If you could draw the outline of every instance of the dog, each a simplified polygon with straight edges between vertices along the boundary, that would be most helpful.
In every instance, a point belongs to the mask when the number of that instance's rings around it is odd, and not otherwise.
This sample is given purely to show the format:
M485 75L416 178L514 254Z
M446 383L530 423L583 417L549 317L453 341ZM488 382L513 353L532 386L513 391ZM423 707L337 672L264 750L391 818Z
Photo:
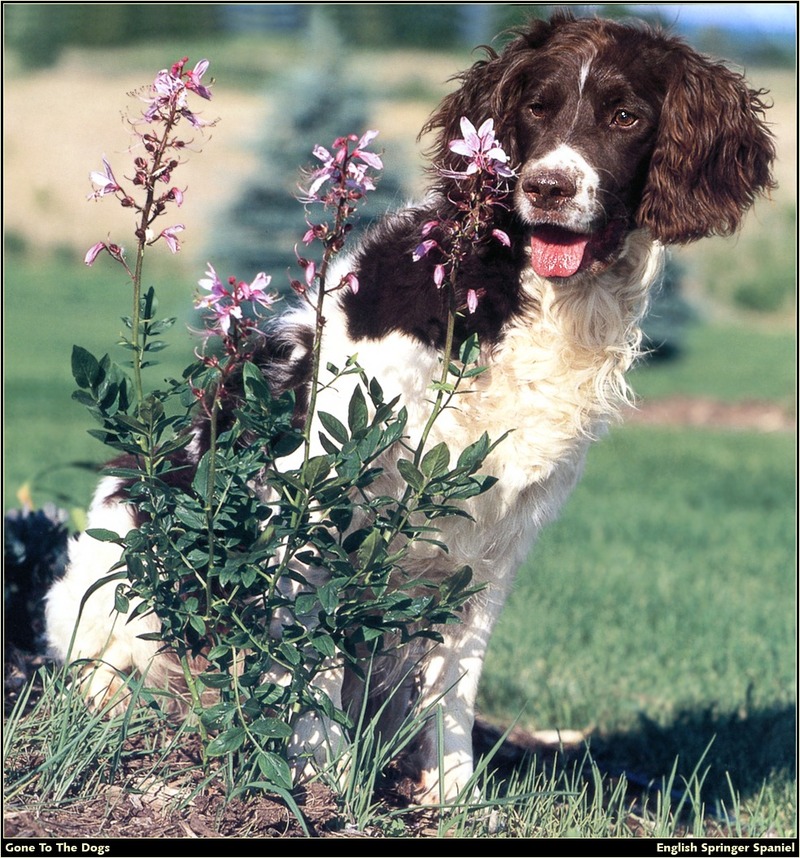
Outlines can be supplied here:
M765 121L764 95L723 64L707 59L670 34L638 24L561 15L527 24L498 52L490 48L458 80L422 130L434 134L432 189L422 202L389 215L369 230L355 250L338 262L339 272L355 272L360 288L343 292L326 310L321 366L357 354L361 368L408 409L407 434L416 442L430 413L431 382L438 377L445 338L445 311L433 277L434 259L412 259L424 224L453 214L450 171L459 168L448 142L460 137L460 121L494 119L495 133L516 168L508 205L495 211L496 225L510 240L482 248L462 264L456 301L464 306L469 289L481 296L473 311L458 315L457 341L477 333L484 372L471 381L472 390L435 422L428 443L446 441L451 450L463 449L487 432L492 439L508 436L492 450L482 470L498 480L491 490L464 503L469 516L443 518L437 539L449 546L446 553L430 543L412 548L407 567L439 580L467 564L483 589L465 605L462 623L441 627L442 642L429 649L410 647L406 658L415 675L390 706L399 711L440 705L443 715L443 748L432 720L422 731L412 755L422 803L455 802L473 775L472 732L478 683L489 639L518 569L544 525L553 520L579 479L586 451L630 396L625 376L640 352L642 318L659 275L665 248L735 231L756 197L770 190L774 143ZM71 545L69 569L48 594L46 607L48 643L54 658L99 658L109 669L95 673L84 693L91 700L102 699L120 672L158 670L157 643L139 636L158 628L155 617L114 618L112 588L98 587L86 601L73 642L82 597L120 559L118 547L82 535ZM294 388L303 403L313 319L296 310L276 336L283 339L285 360L271 382L275 389ZM135 510L121 500L121 480L104 477L89 511L89 525L126 534L136 523ZM344 418L355 380L348 376L321 392L316 408ZM348 678L333 673L328 690L333 701L347 706ZM294 745L307 748L318 728L307 725Z

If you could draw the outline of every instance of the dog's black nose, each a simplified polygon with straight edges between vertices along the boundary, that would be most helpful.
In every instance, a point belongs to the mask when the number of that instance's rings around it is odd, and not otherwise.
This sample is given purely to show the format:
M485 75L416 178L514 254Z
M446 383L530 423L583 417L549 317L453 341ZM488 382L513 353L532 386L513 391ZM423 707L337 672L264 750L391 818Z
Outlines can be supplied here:
M574 180L565 172L554 170L541 170L523 179L522 188L535 207L550 210L559 208L576 196L577 188Z

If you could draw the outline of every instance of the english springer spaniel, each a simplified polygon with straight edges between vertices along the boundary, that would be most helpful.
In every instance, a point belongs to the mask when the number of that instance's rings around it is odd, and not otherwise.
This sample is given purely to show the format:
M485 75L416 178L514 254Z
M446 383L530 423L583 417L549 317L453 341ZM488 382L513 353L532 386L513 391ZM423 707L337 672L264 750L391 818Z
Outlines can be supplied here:
M407 665L416 665L413 681L391 701L395 710L441 702L444 724L442 748L432 723L420 734L414 754L421 802L455 801L473 772L471 735L478 683L489 638L519 567L543 526L554 518L577 482L588 447L629 394L624 375L637 357L641 339L639 326L667 246L734 231L756 196L772 187L773 141L764 121L763 96L723 64L700 56L678 39L648 27L560 14L548 21L534 20L498 54L493 50L458 77L459 87L444 99L423 130L433 132L434 187L422 203L387 216L340 265L358 276L359 291L344 293L326 313L322 366L357 353L359 365L380 383L388 400L398 394L409 413L408 434L420 434L429 414L431 381L438 376L445 335L445 310L433 279L435 259L412 260L424 223L449 217L452 194L440 169L458 169L447 142L459 137L462 116L477 125L493 117L496 135L517 170L510 207L497 210L497 225L511 241L483 246L461 268L458 302L464 306L468 290L481 292L477 308L458 317L457 341L477 333L486 371L474 379L473 390L435 424L430 441L462 449L487 433L493 440L513 430L493 451L482 470L498 478L492 490L465 503L470 516L441 519L439 539L448 546L448 553L423 542L407 561L429 576L445 576L467 564L484 589L467 603L462 623L439 629L445 641L429 650L408 649ZM155 643L138 636L158 627L154 617L113 618L113 587L98 587L86 601L73 644L71 640L83 595L118 561L117 547L82 536L72 544L69 569L47 596L47 620L50 651L58 658L96 658L117 671L148 670L151 683L167 670ZM104 478L89 513L89 525L125 533L136 524L134 511L119 498L120 481ZM307 381L307 349L312 321L295 312L283 332L291 357L282 372L300 392ZM347 377L321 393L317 408L335 415L345 413L353 387ZM118 674L111 669L95 673L85 693L99 699ZM340 674L331 679L330 697L346 706L348 683ZM300 750L314 743L319 725L306 725L295 741Z

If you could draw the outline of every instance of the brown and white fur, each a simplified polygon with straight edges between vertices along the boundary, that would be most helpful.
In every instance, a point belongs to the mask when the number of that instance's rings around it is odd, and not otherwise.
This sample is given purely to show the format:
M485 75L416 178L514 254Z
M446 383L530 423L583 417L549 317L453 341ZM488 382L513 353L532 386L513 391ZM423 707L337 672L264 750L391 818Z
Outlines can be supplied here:
M700 56L677 39L645 27L560 15L548 22L534 21L497 54L492 50L458 78L458 88L446 97L425 128L435 133L433 166L457 169L447 142L460 136L459 121L465 115L476 125L493 116L497 136L518 169L511 207L498 215L497 226L509 234L512 247L483 247L463 266L458 290L480 290L478 309L459 318L459 338L476 331L487 371L475 379L473 392L439 418L430 440L460 451L486 432L494 439L513 429L492 453L483 470L499 478L492 490L466 503L473 520L457 517L442 520L440 537L449 553L424 543L412 551L408 564L438 579L468 563L484 589L467 604L462 624L441 628L444 644L408 653L408 666L417 665L412 683L391 704L398 712L439 702L444 716L444 747L438 750L433 727L422 734L415 752L422 801L455 800L473 773L471 734L478 683L489 638L519 567L543 526L555 517L579 478L586 451L628 395L625 374L637 357L641 338L639 324L660 269L664 247L735 230L754 198L771 186L772 140L763 120L764 104L738 73ZM354 252L339 263L342 272L355 271L361 287L327 309L321 366L355 355L368 376L377 378L388 399L398 394L409 413L408 432L414 442L429 415L431 379L438 377L444 336L444 307L432 277L433 260L411 261L422 223L449 215L448 182L436 172L432 190L422 204L401 210L373 228ZM71 650L70 645L82 595L119 559L114 547L82 536L72 543L68 573L54 585L47 599L48 639L56 658L97 658L110 667L95 673L85 691L90 700L115 687L116 672L147 671L153 683L165 682L171 665L138 635L158 627L155 618L127 620L113 612L113 587L100 587L86 602ZM283 344L283 366L264 365L274 387L304 388L311 319L296 310L274 334ZM101 482L89 514L90 525L125 533L136 524L135 510L121 501L124 486L109 476ZM318 409L345 415L352 384L347 376L321 394ZM328 681L331 697L346 706L353 683L341 671ZM325 724L306 723L295 742L300 749L320 741Z

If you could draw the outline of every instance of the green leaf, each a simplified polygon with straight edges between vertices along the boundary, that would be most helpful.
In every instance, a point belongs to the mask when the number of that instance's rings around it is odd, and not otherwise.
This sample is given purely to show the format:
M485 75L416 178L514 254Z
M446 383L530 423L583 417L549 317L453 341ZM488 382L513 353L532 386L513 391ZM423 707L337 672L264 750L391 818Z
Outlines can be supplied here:
M440 476L446 472L450 461L450 452L445 442L441 442L425 454L420 464L420 468L423 474L430 478L435 478Z
M285 739L291 737L293 731L290 725L280 719L272 717L261 717L250 725L251 732L261 737Z
M490 449L489 436L485 432L478 440L464 449L458 459L458 467L471 470L479 466L484 460Z
M195 615L191 615L188 619L189 624L199 635L204 636L206 633L206 624L202 617Z
M162 340L154 340L146 343L144 347L144 352L155 352L160 351L168 347L168 343Z
M231 676L227 674L207 672L199 674L197 678L208 688L226 688L231 686Z
M210 467L209 452L203 455L198 464L192 484L192 488L201 499L207 500L208 491L209 467Z
M325 478L331 470L331 465L328 456L324 455L311 458L303 470L302 474L305 485L312 489Z
M379 530L375 529L370 531L361 544L357 552L357 557L358 563L361 569L366 569L370 567L379 553L385 545L382 534Z
M86 389L90 389L97 385L101 374L99 362L91 353L79 346L75 345L73 346L71 362L73 377L80 388Z
M325 412L318 412L319 419L329 436L340 444L346 443L349 439L349 435L345 426L334 416Z
M122 614L127 614L129 608L130 602L128 598L125 594L126 584L121 583L117 585L115 590L114 603L115 610Z
M327 635L321 635L311 640L311 646L325 658L333 658L337 652L332 638Z
M398 471L409 486L418 492L424 490L425 480L424 476L410 460L400 459L397 464Z
M268 385L262 373L255 365L250 362L246 362L242 369L242 376L246 395L248 399L253 399L260 402L268 402L272 399L272 395Z
M241 747L244 742L246 735L244 728L240 727L234 727L217 736L217 737L210 742L206 749L207 756L221 756L236 750Z
M177 520L191 529L202 532L206 529L208 524L205 513L201 510L194 510L181 505L175 507L175 516Z
M480 354L480 347L477 335L473 333L461 346L459 352L459 359L466 365L476 362Z
M296 616L301 617L306 615L315 610L318 604L318 600L316 594L313 593L300 594L295 601L295 612Z
M276 754L269 752L263 752L258 755L257 762L260 770L265 778L272 783L277 785L283 789L288 790L292 790L292 780L291 771L287 762Z
M366 401L362 390L360 386L356 386L354 390L349 404L348 415L348 422L352 435L356 435L362 432L366 429L368 422L368 413Z
M119 544L122 544L122 537L114 531L101 528L90 528L85 531L90 537L103 542L111 542Z
M148 325L148 335L157 335L162 333L172 327L176 323L177 319L176 317L169 317L171 318L166 318Z

